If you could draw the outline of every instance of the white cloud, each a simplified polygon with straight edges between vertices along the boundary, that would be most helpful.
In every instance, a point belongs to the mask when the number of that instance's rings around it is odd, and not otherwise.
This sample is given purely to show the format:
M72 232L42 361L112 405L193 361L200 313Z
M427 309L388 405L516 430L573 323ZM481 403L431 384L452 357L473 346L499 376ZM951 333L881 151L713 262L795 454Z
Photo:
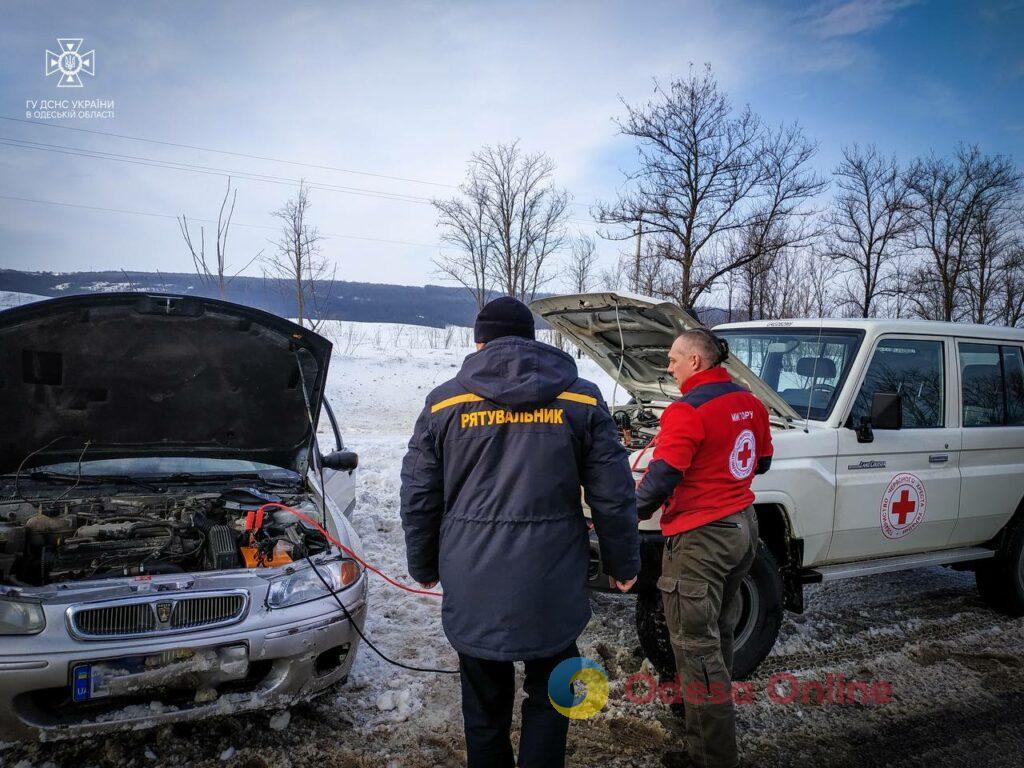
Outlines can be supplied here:
M843 2L828 2L814 8L809 14L809 27L818 36L825 39L855 35L880 28L890 22L899 11L915 4L916 0L847 0Z

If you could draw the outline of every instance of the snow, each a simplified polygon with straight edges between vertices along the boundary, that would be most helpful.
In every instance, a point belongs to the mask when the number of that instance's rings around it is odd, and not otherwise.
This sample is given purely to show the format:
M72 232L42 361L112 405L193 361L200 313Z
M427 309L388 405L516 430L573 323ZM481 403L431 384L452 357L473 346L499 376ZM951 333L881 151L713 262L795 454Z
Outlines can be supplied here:
M269 727L274 731L282 731L287 728L291 720L291 715L289 711L285 710L272 716L269 721Z
M0 291L0 310L7 309L29 303L45 300L51 297L25 293L6 291Z

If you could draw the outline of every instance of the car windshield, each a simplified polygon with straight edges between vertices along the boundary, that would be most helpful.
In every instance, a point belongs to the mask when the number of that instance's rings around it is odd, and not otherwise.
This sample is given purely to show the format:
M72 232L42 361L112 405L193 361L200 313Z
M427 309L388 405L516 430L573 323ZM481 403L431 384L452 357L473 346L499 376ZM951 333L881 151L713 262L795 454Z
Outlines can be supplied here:
M854 330L806 328L744 328L716 330L716 334L728 341L730 353L740 360L781 396L797 413L810 419L823 420L829 417L863 337L863 332Z
M83 477L123 476L138 477L166 477L176 475L228 475L244 473L255 473L267 477L272 476L276 479L296 478L295 472L272 465L244 460L194 457L138 457L87 461L81 462L81 473ZM37 467L32 471L78 476L80 463L72 461Z

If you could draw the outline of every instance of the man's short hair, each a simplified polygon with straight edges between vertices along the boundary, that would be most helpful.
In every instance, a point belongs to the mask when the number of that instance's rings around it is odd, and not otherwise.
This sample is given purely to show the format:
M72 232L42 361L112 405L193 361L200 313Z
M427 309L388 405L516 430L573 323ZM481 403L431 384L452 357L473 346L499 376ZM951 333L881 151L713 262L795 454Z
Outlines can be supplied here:
M729 352L728 343L706 328L694 328L682 332L678 338L682 339L684 343L694 349L710 367L718 366L728 358Z

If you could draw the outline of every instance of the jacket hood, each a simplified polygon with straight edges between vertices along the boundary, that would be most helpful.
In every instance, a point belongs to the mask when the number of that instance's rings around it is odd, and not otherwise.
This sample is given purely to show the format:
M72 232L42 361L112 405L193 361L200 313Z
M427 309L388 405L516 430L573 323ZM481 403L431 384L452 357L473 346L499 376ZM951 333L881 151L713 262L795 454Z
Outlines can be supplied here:
M577 367L572 357L558 349L542 342L514 337L504 337L488 343L483 349L466 357L456 379L460 385L475 394L512 410L527 410L549 404L578 378Z
M189 456L249 460L304 472L314 436L309 420L318 421L331 349L330 342L310 330L265 312L218 300L192 296L118 293L73 296L30 304L0 313L0 473L66 461L162 456Z

